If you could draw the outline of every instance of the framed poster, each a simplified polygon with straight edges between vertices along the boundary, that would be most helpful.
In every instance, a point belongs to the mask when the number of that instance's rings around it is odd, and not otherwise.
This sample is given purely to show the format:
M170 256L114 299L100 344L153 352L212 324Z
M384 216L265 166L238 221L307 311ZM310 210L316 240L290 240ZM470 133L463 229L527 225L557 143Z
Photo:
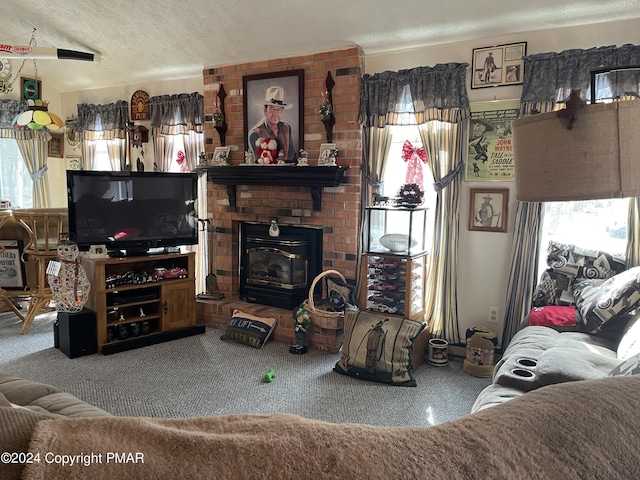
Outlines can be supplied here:
M470 193L469 226L469 230L493 232L506 232L507 230L509 189L493 189L471 188Z
M521 42L519 43L507 44L473 49L472 60L472 68L471 89L519 84L523 84L524 62L522 58L526 53L527 42Z
M61 134L51 134L51 139L48 145L48 157L59 158L64 158L64 136Z
M520 105L518 100L510 100L472 104L468 147L468 151L465 180L470 182L493 181L514 181L515 177L511 122L519 116L519 109Z
M214 153L212 161L212 166L228 166L228 162L230 157L230 147L216 147Z
M21 257L23 250L23 240L0 240L0 287L9 290L23 290L26 285L26 277L25 264L21 261Z
M274 139L277 143L278 154L283 153L285 162L296 162L299 149L303 148L304 128L303 120L304 116L304 69L243 76L243 103L245 150L251 152L256 160L260 157L257 152L257 148L267 139Z
M337 151L335 143L322 143L320 147L320 152L318 162L318 166L336 166L336 161Z

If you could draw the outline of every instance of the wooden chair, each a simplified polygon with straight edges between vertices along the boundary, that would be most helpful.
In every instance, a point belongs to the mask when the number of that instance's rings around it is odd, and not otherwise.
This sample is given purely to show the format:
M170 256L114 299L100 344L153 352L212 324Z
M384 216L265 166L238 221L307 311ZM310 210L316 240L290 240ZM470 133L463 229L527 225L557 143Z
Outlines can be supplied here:
M14 299L20 295L15 292L4 289L0 286L0 302L5 304L24 321L24 317L20 311L19 306ZM0 210L0 230L2 230L5 225L12 220L13 216L11 210ZM5 250L5 247L0 243L0 253Z
M22 335L28 331L36 315L49 305L53 297L47 281L46 271L49 260L57 258L57 248L61 233L68 232L68 214L66 208L42 208L38 209L13 210L13 215L29 233L29 240L24 249L25 261L34 261L36 269L35 285L30 285L28 293L30 297L27 313L24 317L23 322Z

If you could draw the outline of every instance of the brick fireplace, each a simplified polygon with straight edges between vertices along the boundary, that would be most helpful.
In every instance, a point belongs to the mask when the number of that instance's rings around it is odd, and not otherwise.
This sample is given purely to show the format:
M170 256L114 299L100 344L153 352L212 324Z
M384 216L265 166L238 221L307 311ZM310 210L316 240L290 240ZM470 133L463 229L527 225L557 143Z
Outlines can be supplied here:
M317 165L320 144L327 142L325 129L318 112L325 78L330 71L335 83L332 93L335 119L333 141L339 150L338 165L349 167L338 186L322 187L321 210L316 210L309 186L292 184L288 185L236 185L235 190L235 206L231 206L228 187L209 178L207 193L208 208L215 228L213 251L215 270L219 288L225 293L225 299L220 301L202 300L198 302L198 319L208 325L219 329L227 325L232 308L241 308L259 315L274 315L278 317L278 327L275 333L275 341L291 342L294 338L291 311L258 304L249 304L239 300L239 235L241 222L255 222L268 223L275 217L279 225L318 227L323 229L323 269L337 269L351 282L355 284L360 216L362 138L361 129L357 121L361 76L364 69L364 55L359 47L295 57L204 69L206 153L210 156L221 141L212 121L216 91L223 85L226 92L225 110L228 127L225 146L231 147L230 165L236 166L243 162L245 146L243 116L242 76L288 70L304 69L304 148L309 152L309 165ZM311 335L311 347L331 351L338 351L343 332L316 328ZM260 168L275 169L288 167L266 166Z

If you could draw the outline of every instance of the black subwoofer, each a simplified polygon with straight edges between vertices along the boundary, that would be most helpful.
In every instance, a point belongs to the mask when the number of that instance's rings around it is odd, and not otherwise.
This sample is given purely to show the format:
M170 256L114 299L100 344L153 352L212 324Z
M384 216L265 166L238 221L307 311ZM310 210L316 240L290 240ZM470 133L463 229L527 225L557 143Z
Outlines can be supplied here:
M95 312L84 307L81 312L76 313L58 312L58 326L59 348L64 353L70 358L74 358L97 353L97 329Z

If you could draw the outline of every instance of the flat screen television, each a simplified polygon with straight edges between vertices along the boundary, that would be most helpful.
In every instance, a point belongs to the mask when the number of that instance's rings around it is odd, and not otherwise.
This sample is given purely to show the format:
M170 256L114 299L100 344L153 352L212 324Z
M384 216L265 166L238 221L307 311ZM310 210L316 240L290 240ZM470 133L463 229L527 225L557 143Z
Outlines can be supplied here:
M191 173L143 172L77 171L68 170L67 175L67 193L70 237L77 243L80 250L89 250L91 245L105 245L110 254L115 256L154 253L169 248L198 243L197 197L197 174Z

